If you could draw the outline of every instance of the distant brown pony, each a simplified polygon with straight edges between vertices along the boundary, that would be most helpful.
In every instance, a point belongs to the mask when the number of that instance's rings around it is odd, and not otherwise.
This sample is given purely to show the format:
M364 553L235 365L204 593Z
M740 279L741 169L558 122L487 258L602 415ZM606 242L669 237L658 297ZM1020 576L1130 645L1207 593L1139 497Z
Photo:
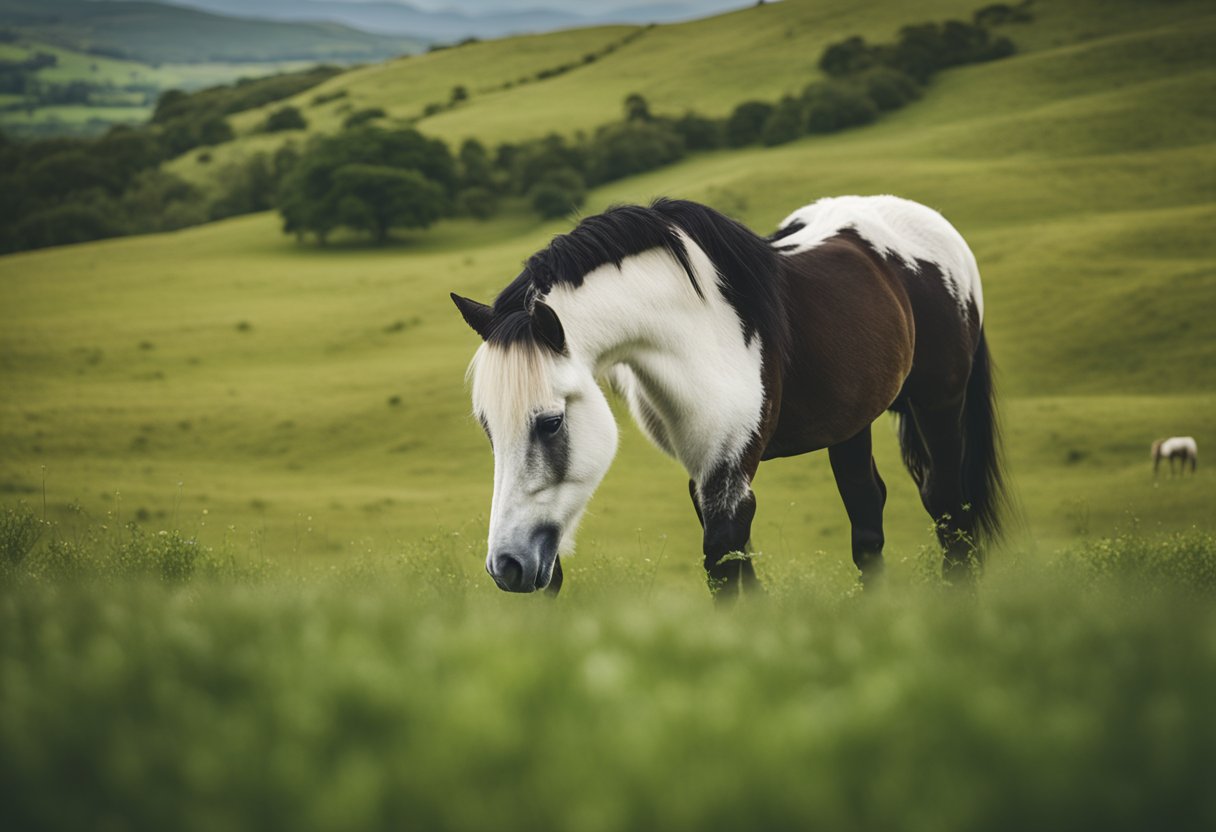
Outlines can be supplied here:
M1159 467L1162 459L1168 459L1171 477L1175 472L1175 460L1181 462L1180 473L1185 474L1188 464L1193 475L1197 468L1198 453L1196 440L1189 436L1157 439L1152 445L1152 452L1154 476L1157 476Z

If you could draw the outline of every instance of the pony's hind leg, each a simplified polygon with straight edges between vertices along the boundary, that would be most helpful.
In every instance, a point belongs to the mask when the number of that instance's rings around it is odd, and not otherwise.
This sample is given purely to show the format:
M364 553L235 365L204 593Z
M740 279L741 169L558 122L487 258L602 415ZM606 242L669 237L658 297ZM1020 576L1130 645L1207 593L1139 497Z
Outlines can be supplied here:
M871 428L869 425L854 437L828 448L831 467L851 525L852 557L861 574L863 585L872 587L881 576L884 564L882 551L884 544L882 516L886 498L886 487L878 472L873 458Z
M929 468L920 484L922 503L934 521L936 533L943 550L943 575L948 581L968 580L974 577L973 566L979 566L979 553L975 543L975 516L965 503L963 488L963 459L965 443L962 402L939 409L929 409L912 404L911 413L929 456Z

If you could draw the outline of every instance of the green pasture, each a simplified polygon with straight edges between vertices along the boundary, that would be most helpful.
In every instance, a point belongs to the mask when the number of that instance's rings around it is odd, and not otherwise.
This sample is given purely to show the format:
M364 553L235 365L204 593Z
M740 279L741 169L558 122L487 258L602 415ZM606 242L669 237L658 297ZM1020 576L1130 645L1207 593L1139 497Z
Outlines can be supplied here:
M681 469L643 441L623 412L619 458L591 505L559 600L499 594L482 570L493 457L470 413L462 373L477 343L447 299L451 289L485 301L517 274L522 260L572 224L507 210L491 221L449 220L378 249L355 237L301 246L266 213L173 232L0 257L0 827L154 829L826 829L841 830L1208 829L1216 820L1207 776L1216 764L1215 480L1206 449L1216 447L1216 134L1210 50L1216 19L1203 5L1078 2L1034 4L1036 23L1011 31L1025 52L1003 61L941 73L920 101L872 126L776 147L713 152L593 191L584 212L664 194L704 201L766 232L797 206L831 193L897 193L939 208L969 240L980 263L1017 517L976 592L940 586L931 532L885 418L875 425L877 463L890 489L886 517L890 581L882 594L860 593L848 552L849 528L823 453L761 466L753 544L767 596L716 611L703 584L699 532ZM422 125L452 139L475 127L483 140L590 126L613 117L625 93L640 91L662 110L724 111L744 96L772 97L801 85L823 42L860 31L878 38L909 22L971 11L976 3L866 4L786 1L712 20L650 30L612 55L545 82L486 94L495 80L561 63L631 30L600 29L471 45L344 74L300 97L314 130L339 123L338 105L384 105L375 90L391 88L398 119L464 83L471 101ZM1152 477L1149 443L1172 433L1196 436L1202 457L1195 477ZM242 135L203 165L190 153L173 169L204 184L221 165L284 139ZM348 97L310 109L311 97L349 86Z
M37 71L36 76L42 84L59 85L80 81L119 88L109 97L115 104L38 106L35 110L16 109L0 112L0 128L16 136L36 136L80 133L90 122L98 122L91 132L102 132L110 124L136 124L146 122L152 113L152 106L144 106L141 93L122 93L121 88L128 85L152 86L161 91L171 89L193 89L304 68L310 62L167 64L151 65L133 61L98 56L37 42L0 44L0 61L22 61L38 53L50 53L57 57L57 65ZM0 96L0 106L22 104L22 95ZM124 95L134 100L131 106L114 106Z
M231 525L308 555L350 552L358 540L407 541L440 527L478 536L486 522L492 461L484 439L468 418L462 371L477 342L449 306L449 289L488 300L551 235L570 227L509 213L491 222L447 221L380 251L350 239L321 250L280 235L274 215L254 216L172 234L17 255L0 260L4 324L3 487L15 496L41 494L44 465L49 500L60 514L77 501L92 514L194 522L210 536ZM711 153L594 191L585 211L666 194L702 200L767 231L792 209L823 194L894 192L938 207L975 248L985 280L986 323L1000 375L1014 483L1025 511L1024 539L1049 551L1079 533L1104 534L1133 522L1167 530L1212 525L1216 486L1202 468L1193 482L1152 481L1147 447L1159 435L1192 434L1202 447L1215 440L1216 328L1207 314L1213 283L1214 157L1210 67L1203 51L1216 20L1209 16L1082 40L943 75L921 101L873 126L774 148ZM699 532L683 489L683 473L628 428L614 469L594 502L581 537L585 553L668 540L667 569L696 577ZM848 528L822 454L763 466L756 545L775 561L823 553L846 560ZM879 465L889 485L888 530L891 547L912 552L929 540L928 522L898 461L889 425L877 424ZM199 177L225 163L220 154L208 165L190 162Z
M166 63L154 65L135 61L89 54L44 43L24 41L12 44L0 44L0 61L22 61L38 53L50 53L57 58L57 65L37 71L40 81L58 84L81 81L120 86L131 84L151 85L163 89L192 89L231 82L244 77L259 77L264 75L301 69L313 64L305 61L243 63Z
M1134 535L1080 545L1047 561L1015 562L988 576L979 597L935 585L932 558L920 558L881 594L859 594L840 566L819 562L771 576L765 599L716 611L706 593L666 584L629 551L577 562L559 601L503 595L485 581L469 541L448 534L300 570L256 563L232 566L233 544L205 552L180 536L139 537L95 527L0 570L0 819L9 829L356 830L415 828L446 830L830 829L843 830L1206 829L1216 818L1208 777L1216 744L1216 618L1209 597L1216 585L1216 539L1195 533L1151 542Z

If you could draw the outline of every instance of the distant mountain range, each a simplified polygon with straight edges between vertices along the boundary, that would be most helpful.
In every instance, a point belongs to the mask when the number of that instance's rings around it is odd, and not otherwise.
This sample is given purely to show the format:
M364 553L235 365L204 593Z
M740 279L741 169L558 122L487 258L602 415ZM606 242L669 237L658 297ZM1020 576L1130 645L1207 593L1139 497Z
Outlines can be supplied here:
M468 37L488 38L520 33L550 31L563 28L611 23L646 23L685 20L748 5L747 0L694 0L637 5L591 13L574 12L567 3L560 8L538 7L526 9L503 8L503 4L467 3L475 12L429 10L390 0L360 0L356 2L338 2L334 0L154 0L158 2L205 10L214 13L253 19L292 21L321 21L341 24L370 33L405 36L433 42L449 42Z
M0 0L0 29L13 31L25 38L90 53L135 60L151 64L168 63L322 61L351 62L374 61L409 52L421 51L431 39L394 34L378 34L335 23L258 19L247 16L224 16L197 9L155 2L90 2L86 0ZM250 0L249 7L262 0Z

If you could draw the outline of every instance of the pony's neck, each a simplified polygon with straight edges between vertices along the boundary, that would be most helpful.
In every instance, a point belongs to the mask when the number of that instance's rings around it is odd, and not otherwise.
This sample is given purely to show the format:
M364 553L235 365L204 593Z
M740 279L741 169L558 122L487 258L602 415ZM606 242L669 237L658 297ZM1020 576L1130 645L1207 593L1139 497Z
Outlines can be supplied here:
M760 337L745 340L743 327L736 311L721 293L715 268L703 251L686 236L684 240L700 294L676 260L664 250L653 250L624 259L620 268L608 265L586 276L580 287L557 285L545 299L562 320L571 355L600 377L609 377L628 401L636 421L657 445L677 458L699 483L720 466L737 461L758 428L764 401Z

